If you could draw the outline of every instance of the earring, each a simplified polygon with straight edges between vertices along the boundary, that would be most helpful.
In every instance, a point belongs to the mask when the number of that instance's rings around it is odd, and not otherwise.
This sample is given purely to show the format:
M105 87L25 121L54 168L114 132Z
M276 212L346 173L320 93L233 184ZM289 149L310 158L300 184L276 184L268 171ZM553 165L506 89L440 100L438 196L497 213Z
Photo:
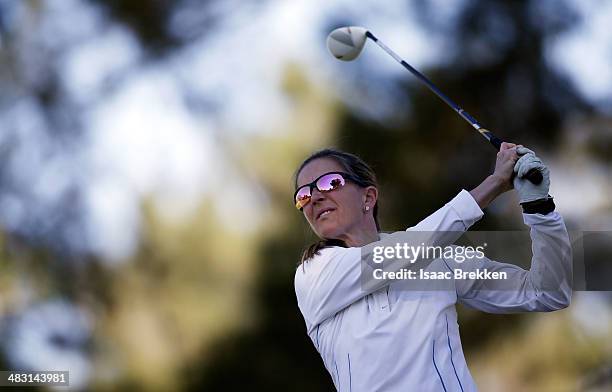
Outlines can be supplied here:
M369 211L370 207L369 206L365 206L364 209L364 213Z

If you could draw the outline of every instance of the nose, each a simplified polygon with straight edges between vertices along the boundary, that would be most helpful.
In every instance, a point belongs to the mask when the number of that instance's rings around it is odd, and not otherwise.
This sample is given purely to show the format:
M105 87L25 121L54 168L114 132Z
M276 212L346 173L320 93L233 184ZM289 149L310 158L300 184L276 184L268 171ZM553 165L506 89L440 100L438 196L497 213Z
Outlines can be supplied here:
M316 188L312 188L314 189L311 192L311 200L313 203L314 204L317 202L324 200L325 198L324 194L317 189Z

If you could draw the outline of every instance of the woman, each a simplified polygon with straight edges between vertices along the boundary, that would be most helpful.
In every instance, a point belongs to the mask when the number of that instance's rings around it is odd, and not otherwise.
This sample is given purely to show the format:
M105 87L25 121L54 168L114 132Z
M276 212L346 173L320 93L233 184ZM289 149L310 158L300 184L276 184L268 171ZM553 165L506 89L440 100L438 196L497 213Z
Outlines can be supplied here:
M460 341L455 306L457 302L491 313L505 313L529 311L551 311L568 307L571 295L571 250L565 225L549 195L549 171L530 149L504 142L498 154L494 172L470 192L463 190L443 207L407 231L412 232L426 231L433 232L465 231L483 216L482 210L499 195L513 188L517 190L523 210L524 221L530 228L533 252L532 265L529 271L513 265L491 261L485 257L476 263L455 263L453 267L468 270L476 268L507 272L512 290L482 290L478 281L458 279L452 281L452 290L425 291L401 290L396 282L385 281L377 287L361 286L361 250L381 242L385 236L380 230L377 214L378 189L374 173L359 157L336 150L322 150L307 158L296 172L294 200L313 230L322 240L306 250L295 275L295 288L299 307L305 319L307 332L321 356L337 390L342 391L475 391L476 387L467 367ZM523 179L523 175L534 168L541 171L544 179L541 184L535 185ZM431 262L427 268L433 270L449 270L452 260L441 258Z

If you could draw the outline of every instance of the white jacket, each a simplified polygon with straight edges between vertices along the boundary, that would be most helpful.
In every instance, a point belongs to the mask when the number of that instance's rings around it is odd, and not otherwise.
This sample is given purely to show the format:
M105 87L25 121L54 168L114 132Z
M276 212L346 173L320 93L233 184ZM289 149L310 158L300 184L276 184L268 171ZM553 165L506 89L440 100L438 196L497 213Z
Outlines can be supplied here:
M480 291L476 280L453 280L454 290L420 291L400 289L393 281L370 293L361 284L361 248L330 247L321 250L320 254L297 268L295 276L295 288L299 307L305 319L308 334L320 354L337 390L344 392L405 391L477 391L476 386L466 364L460 340L455 305L458 301L474 308L493 313L505 313L531 311L550 311L568 307L571 296L572 260L569 239L563 220L557 212L546 214L524 214L524 222L531 227L532 250L533 254L531 269L527 271L515 265L497 262L484 258L476 263L453 263L455 268L472 269L476 268L507 272L514 289L499 291ZM484 215L470 193L463 190L446 205L408 231L465 231ZM438 259L429 264L428 270L449 271L448 260ZM559 287L557 291L543 290L544 287Z

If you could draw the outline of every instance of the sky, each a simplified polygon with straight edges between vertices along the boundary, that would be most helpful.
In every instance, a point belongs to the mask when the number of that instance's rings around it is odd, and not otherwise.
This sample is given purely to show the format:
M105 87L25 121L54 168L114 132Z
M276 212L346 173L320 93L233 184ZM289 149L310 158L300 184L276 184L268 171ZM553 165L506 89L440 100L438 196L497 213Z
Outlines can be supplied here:
M371 110L372 102L361 102L346 74L361 66L382 80L401 77L406 72L374 44L367 46L357 62L345 63L335 60L325 49L325 29L340 21L366 26L416 68L422 69L445 60L444 37L421 29L408 1L388 0L383 8L378 1L267 1L259 8L237 7L231 2L221 2L216 12L226 15L219 29L181 49L172 56L157 62L146 62L134 35L120 26L104 24L100 14L88 1L44 1L44 17L33 38L51 48L70 42L59 57L62 84L82 111L86 145L50 162L44 160L44 143L27 146L14 163L24 175L24 181L34 182L33 197L42 205L58 197L72 179L79 179L85 195L85 231L90 249L111 261L124 261L134 250L138 239L140 223L140 199L153 194L163 214L171 219L184 217L205 194L214 198L223 219L230 224L239 216L245 218L241 230L255 230L261 216L258 210L236 198L250 185L232 161L216 147L219 140L236 140L254 134L281 132L292 108L281 90L283 71L288 62L300 63L310 80L364 113L384 108L385 93L380 94L379 106ZM584 95L604 110L609 104L612 87L612 57L608 25L612 18L612 3L590 0L569 2L586 21L547 45L548 59L575 84ZM22 137L36 140L44 135L34 109L25 98L12 111L15 121L21 124ZM451 20L465 2L436 0L432 2L441 20ZM27 207L14 200L0 200L6 212L4 219L14 226L20 223L20 211ZM209 114L197 116L190 110L183 94L186 89L211 108ZM590 194L603 196L600 175L585 180L593 190ZM572 182L557 181L554 185L559 190L571 189ZM571 164L551 158L560 170ZM553 1L542 1L542 9L555 6ZM45 61L35 52L30 62ZM589 200L593 206L602 202L600 196ZM19 6L11 17L19 21ZM32 156L39 157L36 165L29 160ZM261 205L266 206L265 197L259 195ZM581 209L590 208L582 199ZM575 179L586 178L580 173L576 173ZM220 187L230 190L219 194Z
M560 70L569 76L580 92L591 101L603 108L610 109L610 105L612 82L612 34L610 28L610 23L612 19L612 3L605 1L588 0L586 1L574 1L570 3L585 22L560 37L555 42L551 42L548 51L549 60Z

